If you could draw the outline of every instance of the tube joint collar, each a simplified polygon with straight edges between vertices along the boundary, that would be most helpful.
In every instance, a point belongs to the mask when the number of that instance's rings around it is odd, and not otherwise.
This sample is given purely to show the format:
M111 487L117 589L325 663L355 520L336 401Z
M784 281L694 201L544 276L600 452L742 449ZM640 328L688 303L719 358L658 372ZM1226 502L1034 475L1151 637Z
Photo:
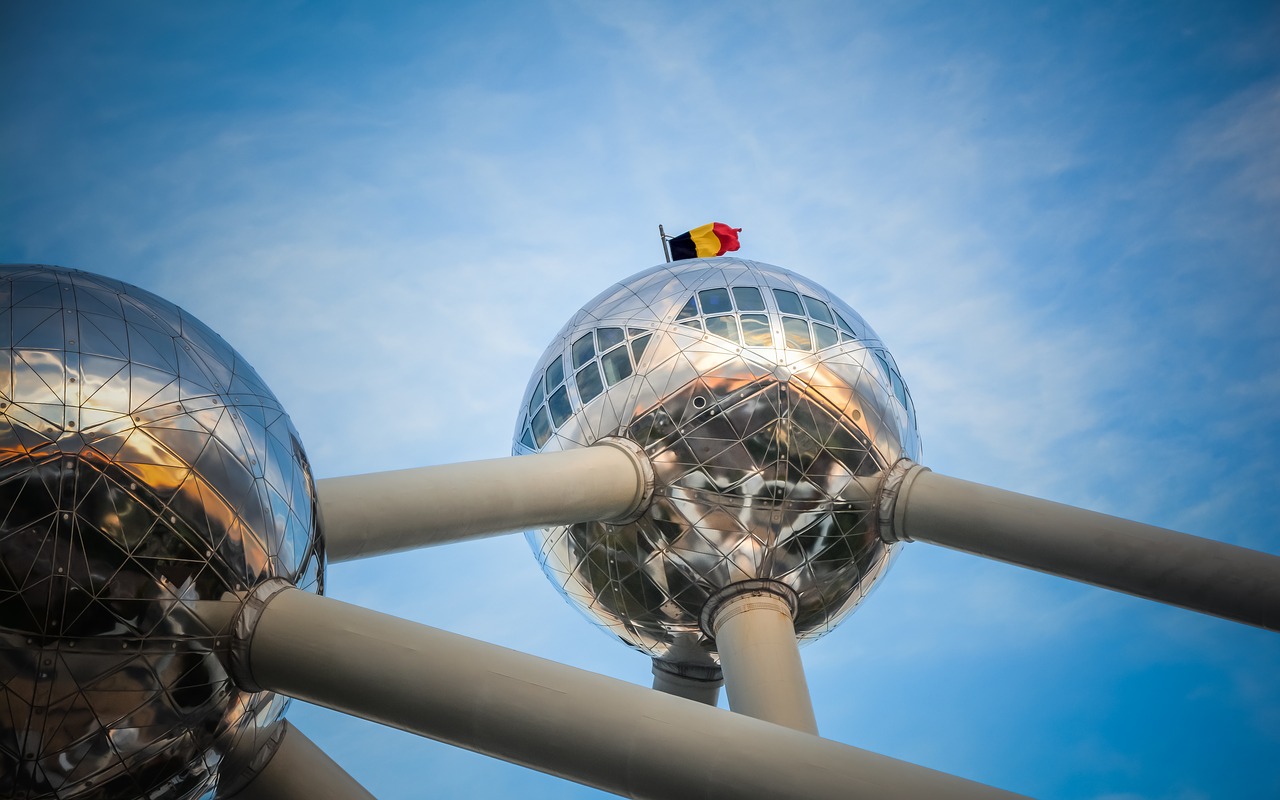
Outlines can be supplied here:
M768 579L751 579L731 584L719 590L706 601L700 615L700 626L704 634L713 639L718 628L723 622L723 613L730 602L739 598L752 596L780 598L785 604L793 621L799 607L799 597L793 588L779 581Z
M228 673L236 685L241 689L248 692L258 692L264 689L254 681L250 666L250 650L255 629L266 607L275 596L285 590L295 588L292 584L281 578L271 578L255 586L245 597L232 623L232 637L228 658Z
M637 491L634 501L626 510L617 516L603 521L608 524L617 525L627 524L639 518L648 508L653 498L655 490L655 474L651 461L641 446L633 440L618 436L605 436L591 446L603 445L612 447L622 452L631 462L635 470L637 482Z
M877 523L877 532L882 540L889 544L912 541L906 530L905 521L905 501L900 506L899 499L908 495L911 485L919 475L930 470L906 458L900 458L886 473L876 497Z

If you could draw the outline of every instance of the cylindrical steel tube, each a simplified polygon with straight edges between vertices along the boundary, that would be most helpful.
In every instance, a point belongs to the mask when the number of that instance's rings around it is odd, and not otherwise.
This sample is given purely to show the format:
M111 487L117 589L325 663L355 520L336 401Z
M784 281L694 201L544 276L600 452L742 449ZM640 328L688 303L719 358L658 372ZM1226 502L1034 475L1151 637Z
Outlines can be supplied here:
M1280 632L1280 557L1194 536L973 483L914 468L903 481L892 514L892 531L881 531L885 538L928 542Z
M225 800L374 800L373 796L303 733L285 721L280 721L286 729L273 755L249 782Z
M597 445L575 450L317 480L316 484L325 530L327 559L333 563L438 544L551 525L622 518L639 510L653 484L643 452L607 440Z
M269 600L248 640L248 660L254 682L268 689L629 797L672 800L732 797L742 800L776 800L781 797L839 800L910 798L993 798L1014 796L993 788L771 724L294 589L286 589Z
M735 712L815 735L818 729L796 638L791 607L781 595L765 592L744 592L724 601L718 608L712 621L717 651L720 656L727 698L731 709Z

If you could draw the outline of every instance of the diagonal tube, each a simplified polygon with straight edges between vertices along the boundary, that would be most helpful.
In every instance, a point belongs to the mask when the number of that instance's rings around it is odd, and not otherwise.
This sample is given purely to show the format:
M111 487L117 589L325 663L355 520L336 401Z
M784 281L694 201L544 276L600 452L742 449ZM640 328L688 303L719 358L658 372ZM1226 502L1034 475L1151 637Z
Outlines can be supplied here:
M741 800L776 800L780 797L804 797L813 800L901 800L924 797L956 800L1010 798L1010 793L751 718L290 588L270 597L252 629L240 637L236 647L246 649L252 684L628 797L679 800L731 797Z
M1275 631L1280 631L1280 557L1228 544L940 475L905 460L894 467L874 489L864 478L863 491L878 490L881 537L888 541L923 541Z
M566 451L317 480L316 488L324 524L327 559L333 563L539 527L590 521L626 521L644 509L653 491L653 473L647 458L639 446L625 439L607 437L593 446Z
M250 780L239 789L226 796L219 794L219 800L375 800L371 794L298 729L281 719L282 736L266 764L257 768Z

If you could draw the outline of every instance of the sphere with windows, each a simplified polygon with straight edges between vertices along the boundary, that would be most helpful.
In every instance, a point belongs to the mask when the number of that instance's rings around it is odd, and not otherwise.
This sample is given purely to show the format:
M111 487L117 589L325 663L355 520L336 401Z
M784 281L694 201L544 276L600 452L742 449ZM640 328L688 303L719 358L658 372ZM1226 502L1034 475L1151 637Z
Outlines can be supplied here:
M764 579L788 586L796 597L796 632L803 643L829 631L865 597L891 563L894 548L876 536L874 511L853 482L885 470L901 457L919 460L920 446L912 401L893 358L875 332L852 308L814 282L779 267L730 257L661 264L611 287L583 307L557 334L540 359L524 395L515 433L514 453L546 452L587 446L607 436L625 437L643 447L655 469L655 498L639 518L626 524L583 523L529 532L527 538L550 581L586 616L628 644L656 658L715 664L715 644L698 624L708 598L736 582Z

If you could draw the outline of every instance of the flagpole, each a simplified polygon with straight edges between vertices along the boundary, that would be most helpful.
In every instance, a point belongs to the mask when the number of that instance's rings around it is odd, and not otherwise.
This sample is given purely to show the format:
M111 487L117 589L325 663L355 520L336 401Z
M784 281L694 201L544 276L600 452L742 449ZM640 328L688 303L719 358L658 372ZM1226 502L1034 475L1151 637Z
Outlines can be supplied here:
M663 246L664 254L667 263L671 263L671 258L668 243L668 238L663 228L663 224L659 224L660 238Z

